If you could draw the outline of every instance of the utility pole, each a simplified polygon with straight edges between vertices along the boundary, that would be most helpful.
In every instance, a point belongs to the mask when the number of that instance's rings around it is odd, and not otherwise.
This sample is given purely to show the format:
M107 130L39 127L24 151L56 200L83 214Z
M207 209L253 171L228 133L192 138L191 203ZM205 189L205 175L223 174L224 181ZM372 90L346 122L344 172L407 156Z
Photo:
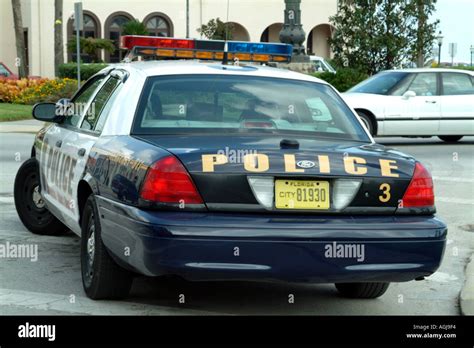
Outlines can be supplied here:
M189 0L186 0L186 38L188 38L190 37L189 32Z
M81 77L80 64L81 60L80 41L80 33L83 29L83 17L82 2L76 2L74 5L75 12L74 13L74 18L76 34L76 53L77 71L78 89L80 89L81 85Z

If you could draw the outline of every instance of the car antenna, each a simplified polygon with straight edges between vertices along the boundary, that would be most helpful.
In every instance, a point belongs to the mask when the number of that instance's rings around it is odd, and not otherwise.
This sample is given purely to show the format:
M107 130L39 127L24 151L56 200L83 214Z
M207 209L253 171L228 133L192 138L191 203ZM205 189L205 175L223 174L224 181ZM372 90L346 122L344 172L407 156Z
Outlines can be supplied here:
M228 38L228 30L229 12L229 1L231 0L227 0L227 16L225 26L225 37L223 59L222 63L223 65L227 65L228 63L228 42L227 44Z

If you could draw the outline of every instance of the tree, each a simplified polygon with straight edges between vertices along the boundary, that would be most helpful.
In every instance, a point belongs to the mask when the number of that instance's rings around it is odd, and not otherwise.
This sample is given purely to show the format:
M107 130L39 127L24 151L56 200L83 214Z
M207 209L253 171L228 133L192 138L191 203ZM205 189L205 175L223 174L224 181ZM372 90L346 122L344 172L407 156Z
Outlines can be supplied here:
M21 4L20 0L12 0L13 17L14 23L15 34L17 57L19 77L21 78L28 77L29 74L28 67L26 64L27 61L26 56L26 49L25 45L23 24L22 21Z
M63 0L55 0L55 12L54 35L54 50L55 76L59 76L59 66L64 63L64 55L63 32Z
M414 36L411 40L411 60L416 62L418 67L424 67L431 54L436 31L439 20L432 22L427 21L436 9L435 7L437 0L414 0L412 8L414 15L418 20L416 24L416 30L411 34Z
M400 67L414 61L420 51L426 52L431 46L434 38L434 28L427 20L434 8L435 0L340 0L338 13L329 19L335 28L335 35L330 41L331 47L334 53L336 64L358 69L368 73L373 74L381 70Z
M80 37L80 49L81 53L86 53L89 57L93 63L101 62L98 56L98 51L103 49L112 54L115 50L115 46L113 41L108 39L93 38L93 37L86 38ZM76 38L68 40L68 52L76 52Z
M149 35L149 33L145 25L141 22L136 19L128 21L123 27L122 34L123 35Z
M220 20L220 18L215 19L211 19L207 24L204 24L196 30L203 35L208 39L217 40L231 40L233 35L234 26L230 23L225 23Z

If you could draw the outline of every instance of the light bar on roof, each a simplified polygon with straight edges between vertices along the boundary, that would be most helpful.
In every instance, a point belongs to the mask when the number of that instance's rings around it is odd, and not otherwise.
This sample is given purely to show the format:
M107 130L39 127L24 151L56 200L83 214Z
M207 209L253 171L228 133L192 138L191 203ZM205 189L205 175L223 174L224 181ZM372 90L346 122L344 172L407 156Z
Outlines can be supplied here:
M225 41L217 40L177 39L173 38L146 36L127 35L121 37L121 48L130 50L132 57L139 56L144 56L155 57L165 59L193 59L216 60L223 60ZM228 59L231 60L237 59L241 61L266 62L290 62L292 51L292 45L277 43L259 43L232 41L227 41L228 53Z

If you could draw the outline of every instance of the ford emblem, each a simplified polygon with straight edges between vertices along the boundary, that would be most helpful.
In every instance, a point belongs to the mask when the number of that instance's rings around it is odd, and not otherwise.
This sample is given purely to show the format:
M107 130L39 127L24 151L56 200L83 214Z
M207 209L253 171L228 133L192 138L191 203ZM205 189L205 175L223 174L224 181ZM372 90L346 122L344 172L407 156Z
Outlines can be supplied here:
M301 168L305 168L306 169L315 167L315 162L307 160L297 161L296 165Z

